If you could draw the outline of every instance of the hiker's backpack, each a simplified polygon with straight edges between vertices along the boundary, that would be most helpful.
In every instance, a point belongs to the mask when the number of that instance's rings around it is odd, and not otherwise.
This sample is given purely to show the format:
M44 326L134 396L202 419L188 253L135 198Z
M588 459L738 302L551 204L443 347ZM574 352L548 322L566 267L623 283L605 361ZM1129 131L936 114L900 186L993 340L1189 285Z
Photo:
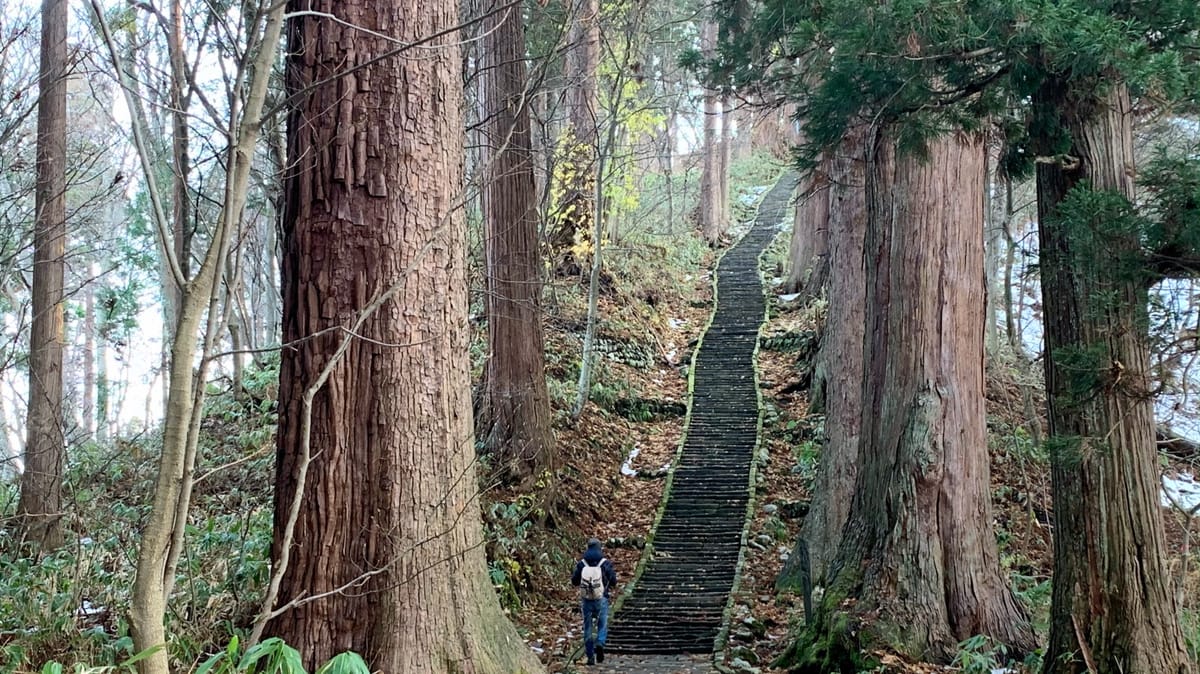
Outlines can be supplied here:
M596 566L589 566L585 561L581 574L581 579L580 586L582 598L588 600L595 600L603 598L604 594L603 574L602 567L606 559L602 559Z

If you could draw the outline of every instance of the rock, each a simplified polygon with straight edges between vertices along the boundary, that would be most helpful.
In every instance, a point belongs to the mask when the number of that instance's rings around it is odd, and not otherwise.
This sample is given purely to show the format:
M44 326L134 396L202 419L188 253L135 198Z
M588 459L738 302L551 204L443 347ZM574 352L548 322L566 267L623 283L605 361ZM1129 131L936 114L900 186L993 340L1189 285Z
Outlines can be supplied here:
M742 620L742 624L745 628L750 630L753 635L757 638L763 638L766 634L767 629L765 624L751 616L748 616Z
M773 514L777 512L780 508L775 504L767 504L762 507L765 514Z
M791 520L803 518L808 514L810 507L810 502L806 501L792 501L784 503L779 506L779 513L782 518Z
M741 660L751 666L759 664L759 659L755 651L748 646L737 646L730 651L730 654L734 660Z
M739 658L733 658L730 662L730 667L736 671L746 674L760 674L761 670L743 659Z
M639 535L632 537L614 537L607 539L604 543L604 548L619 548L644 549L645 545L645 539Z
M767 546L774 544L774 538L767 534L759 534L755 539L755 541L762 545Z
M748 546L760 552L764 552L768 549L762 545L762 544L755 540L756 541L750 541Z
M754 640L754 635L752 631L746 628L740 628L733 631L733 638L738 641L749 642Z

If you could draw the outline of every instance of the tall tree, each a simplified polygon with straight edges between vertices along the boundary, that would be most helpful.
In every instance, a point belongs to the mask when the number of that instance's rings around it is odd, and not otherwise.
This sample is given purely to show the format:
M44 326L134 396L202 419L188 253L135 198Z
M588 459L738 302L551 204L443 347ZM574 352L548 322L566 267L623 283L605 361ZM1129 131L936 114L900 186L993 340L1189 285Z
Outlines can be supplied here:
M457 35L458 7L454 0L347 0L331 5L333 17L309 13L307 0L289 2L287 88L296 101L288 126L288 154L294 168L286 175L283 272L284 342L296 345L282 354L273 563L280 579L277 614L268 629L300 650L310 669L343 650L357 650L375 669L398 674L467 672L498 674L541 671L540 665L502 613L488 577L483 545L471 424L464 219L462 210L463 96ZM388 53L416 40L429 40L420 55Z
M38 108L36 210L29 372L30 376L25 464L18 509L25 538L40 549L60 547L64 539L62 519L62 479L65 460L65 441L62 409L64 325L63 289L66 234L66 115L68 60L67 38L68 4L66 0L43 0L41 19L41 58Z
M577 259L573 249L579 242L591 239L596 209L595 199L599 142L598 119L599 114L598 73L600 58L600 0L573 0L564 75L566 89L567 127L559 140L558 155L555 171L560 196L556 205L555 222L550 238L550 246L555 258L554 265L557 272L575 274L582 272L584 263Z
M730 196L729 179L732 159L734 111L729 90L722 93L720 104L720 136L717 173L718 183L717 195L718 199L718 215L723 227L728 228L731 223Z
M528 87L524 28L519 6L489 15L484 23L481 62L481 86L484 126L483 159L485 172L483 193L489 346L485 380L487 401L484 416L487 426L486 445L498 459L498 467L509 480L524 480L551 463L553 444L545 366L541 308L541 258L538 243L538 198L535 185L529 114L530 93Z
M815 489L822 498L816 499L804 525L799 545L807 545L814 579L821 582L839 547L844 526L849 513L857 475L858 455L863 405L863 339L866 320L864 250L867 204L866 200L867 130L862 125L849 132L841 144L829 153L829 281L827 313L815 370L812 399L825 414L825 435Z
M1111 80L1089 84L1048 76L1035 94L1034 115L1049 122L1055 137L1034 138L1042 160L1037 166L1040 261L1046 348L1045 365L1055 529L1055 558L1050 639L1043 672L1070 674L1089 672L1191 672L1166 568L1149 366L1146 277L1120 263L1140 256L1142 233L1107 207L1096 212L1083 202L1100 197L1131 203L1134 197L1133 113L1127 87L1113 75ZM1069 137L1069 150L1052 160L1062 135Z
M829 273L829 253L830 185L827 162L821 162L809 175L803 183L795 205L793 227L790 240L788 260L789 270L782 288L787 293L802 293L809 298L823 297Z
M697 223L702 234L711 246L717 242L724 231L725 224L722 220L720 191L721 187L720 171L721 167L720 146L720 111L718 94L711 84L704 84L702 103L703 132L702 139L702 163ZM708 20L701 26L701 48L705 59L711 59L715 52L717 36L717 24Z
M863 344L862 419L856 486L841 545L828 574L828 587L821 607L795 654L799 671L842 671L864 649L884 647L918 659L950 660L962 639L983 633L1020 650L1033 648L1033 636L1001 571L992 526L983 388L983 309L976 300L982 293L983 146L978 138L958 134L930 142L923 159L898 153L896 141L883 130L868 138L866 266L866 330Z

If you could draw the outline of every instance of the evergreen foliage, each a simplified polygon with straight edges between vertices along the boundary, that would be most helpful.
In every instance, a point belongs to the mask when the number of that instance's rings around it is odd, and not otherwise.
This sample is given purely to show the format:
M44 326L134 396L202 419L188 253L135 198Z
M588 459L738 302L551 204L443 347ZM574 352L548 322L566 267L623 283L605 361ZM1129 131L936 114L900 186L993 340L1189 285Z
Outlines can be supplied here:
M704 64L709 78L769 92L768 100L783 98L795 102L807 137L799 157L810 166L820 152L839 143L848 128L855 123L897 123L902 148L919 151L927 139L954 130L978 130L990 122L1000 126L1010 145L1005 169L1014 176L1027 174L1037 156L1065 153L1069 140L1055 117L1027 105L1031 96L1048 82L1070 83L1063 96L1087 98L1111 81L1123 81L1157 107L1186 102L1200 91L1200 72L1195 63L1200 11L1195 3L1175 0L1157 3L1035 0L903 0L865 5L853 0L811 1L767 0L749 17L734 12L724 16L719 57ZM701 66L694 54L687 62Z

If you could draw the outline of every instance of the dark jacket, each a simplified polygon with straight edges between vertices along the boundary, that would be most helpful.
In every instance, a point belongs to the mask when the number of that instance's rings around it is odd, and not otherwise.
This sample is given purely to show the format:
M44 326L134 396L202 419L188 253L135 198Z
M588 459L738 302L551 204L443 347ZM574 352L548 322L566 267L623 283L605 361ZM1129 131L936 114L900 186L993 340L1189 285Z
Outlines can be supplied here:
M617 575L611 560L605 559L601 550L600 542L595 539L591 539L581 561L577 561L572 577L572 585L578 587L581 582L581 577L584 565L593 566L601 563L601 569L605 598L611 598L611 592L617 582Z

